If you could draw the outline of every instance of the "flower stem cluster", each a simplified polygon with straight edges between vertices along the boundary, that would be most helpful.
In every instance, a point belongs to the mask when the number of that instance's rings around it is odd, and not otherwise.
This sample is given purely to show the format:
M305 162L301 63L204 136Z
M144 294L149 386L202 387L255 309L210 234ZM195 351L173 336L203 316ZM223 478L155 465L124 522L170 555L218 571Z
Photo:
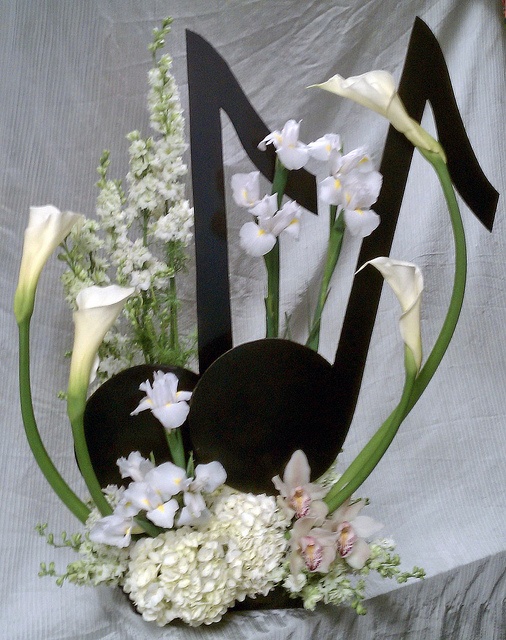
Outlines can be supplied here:
M303 451L295 451L285 469L283 480L278 476L273 479L274 485L281 492L277 502L286 515L294 518L289 534L288 574L283 583L286 590L294 597L301 597L306 608L313 610L318 602L337 604L348 603L360 614L367 612L361 603L364 598L365 581L361 578L374 570L383 577L394 578L401 582L413 577L422 578L424 571L415 567L412 572L401 573L398 568L400 561L399 557L390 553L394 548L393 543L388 541L366 542L367 538L378 532L383 525L360 513L368 501L360 499L354 501L348 500L329 515L327 504L319 499L328 492L319 483L310 483L310 467Z
M99 379L103 381L124 368L142 363L167 362L175 366L185 366L194 353L193 340L182 337L178 323L179 305L175 280L186 270L187 248L192 239L193 211L185 197L185 178L187 169L181 158L187 147L184 138L184 121L177 87L171 71L172 61L169 55L156 56L170 30L171 19L166 19L160 28L154 30L153 41L149 47L155 63L148 76L149 85L148 104L154 136L145 138L136 130L128 134L130 163L124 191L120 181L108 179L109 152L104 152L100 160L96 220L88 220L71 234L59 257L69 266L62 279L66 296L73 308L79 290L92 284L101 285L114 281L124 287L135 287L136 293L126 305L122 316L100 348Z
M234 200L238 206L247 208L256 220L244 224L240 232L240 245L250 256L264 256L267 273L266 322L266 337L279 337L279 248L278 237L284 232L298 239L300 225L301 209L295 202L289 201L282 206L284 191L289 171L303 168L311 158L328 163L330 176L320 183L320 199L330 207L329 222L329 240L324 270L317 302L306 345L314 350L318 350L322 314L330 289L330 284L341 250L345 229L355 236L362 238L370 234L379 225L379 216L370 208L377 199L382 182L382 175L372 169L372 164L365 150L359 148L344 156L340 138L337 134L327 134L317 140L306 145L299 140L300 121L288 120L281 131L276 130L267 135L257 146L264 151L268 145L273 145L277 153L276 167L271 194L260 198L259 172L233 175L231 183Z

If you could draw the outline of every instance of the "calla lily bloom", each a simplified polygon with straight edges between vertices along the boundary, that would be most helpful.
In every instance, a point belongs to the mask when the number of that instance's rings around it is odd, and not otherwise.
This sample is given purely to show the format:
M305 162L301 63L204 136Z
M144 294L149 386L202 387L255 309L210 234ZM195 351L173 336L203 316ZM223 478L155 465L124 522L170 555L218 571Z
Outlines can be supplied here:
M291 517L302 518L306 516L325 518L329 509L321 499L328 493L326 489L315 483L310 483L310 467L306 456L302 450L296 450L286 465L282 481L279 476L275 476L272 480L275 487L280 493L284 510Z
M123 288L116 285L112 285L105 287L91 286L80 291L76 298L77 308L73 315L75 330L75 334L70 371L68 393L69 399L75 395L83 395L95 373L97 364L96 355L106 333L112 326L122 310L127 299L135 292L135 288Z
M400 321L400 327L401 335L405 344L412 352L417 369L420 370L422 359L422 352L420 322L420 314L421 296L423 289L423 277L420 269L414 264L385 257L378 257L364 264L359 271L369 263L379 270L394 292L400 303L402 310Z
M18 323L30 317L33 311L36 288L40 274L45 264L52 253L71 231L72 227L84 219L82 215L69 212L62 212L52 205L40 207L31 207L28 225L25 231L22 259L20 267L19 278L14 301L14 311Z
M382 115L388 119L394 128L403 133L410 142L415 146L438 154L446 162L444 151L439 143L412 118L408 114L397 92L394 80L389 72L382 70L375 70L358 76L353 76L346 79L337 74L322 84L312 85L352 100Z
M130 415L136 415L142 411L150 409L155 417L159 420L167 431L171 431L181 426L185 421L189 412L189 406L187 402L191 397L191 392L177 390L178 384L178 378L173 372L165 373L157 370L154 374L153 386L148 380L140 385L139 389L145 392L146 396L143 398L138 406Z
M265 151L266 145L273 144L279 159L284 166L290 170L294 170L302 168L307 162L309 158L309 152L307 146L298 140L299 134L300 123L292 119L286 122L281 132L276 130L267 135L258 145L259 150Z

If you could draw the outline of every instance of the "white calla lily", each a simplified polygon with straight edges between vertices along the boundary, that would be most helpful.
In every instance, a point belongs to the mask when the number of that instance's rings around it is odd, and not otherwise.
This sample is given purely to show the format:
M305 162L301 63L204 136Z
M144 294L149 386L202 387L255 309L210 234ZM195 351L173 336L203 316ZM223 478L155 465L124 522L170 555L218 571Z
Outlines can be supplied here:
M127 299L135 292L135 288L124 288L117 285L111 285L106 287L91 286L80 291L76 298L77 308L73 316L75 328L75 334L70 371L68 392L69 398L76 395L81 396L89 383L98 349L105 335L114 323L122 310Z
M422 359L422 352L420 322L420 314L421 296L423 289L423 277L419 267L411 263L392 259L388 257L379 257L365 263L360 270L369 264L378 269L393 290L400 303L402 310L400 321L400 331L405 344L412 352L417 369L420 370Z
M374 70L361 75L344 78L337 74L324 83L312 85L352 100L382 115L388 119L393 127L405 135L408 140L415 146L438 154L446 162L444 151L439 143L412 118L408 114L397 92L394 79L389 72L382 70Z
M74 225L80 222L84 219L82 215L69 212L62 212L52 205L30 208L29 222L25 232L22 258L20 267L19 278L14 301L14 310L18 323L30 317L33 311L35 292L40 274L45 264L53 252L69 233Z

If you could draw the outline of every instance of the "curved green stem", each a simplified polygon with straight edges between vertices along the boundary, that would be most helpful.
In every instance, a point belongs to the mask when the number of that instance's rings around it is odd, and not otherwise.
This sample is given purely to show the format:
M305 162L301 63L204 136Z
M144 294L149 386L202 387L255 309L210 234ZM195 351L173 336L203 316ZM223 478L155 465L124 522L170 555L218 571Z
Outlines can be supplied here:
M444 193L450 216L455 246L455 271L453 288L448 311L441 330L432 350L420 372L415 383L406 411L406 415L415 405L430 381L441 361L454 333L460 313L464 296L467 268L467 256L465 235L459 208L447 166L440 156L425 150L419 149L422 154L433 166L437 174Z
M82 398L76 396L69 392L67 404L68 415L71 423L76 456L79 468L93 501L103 516L112 514L112 509L105 497L92 465L86 440L84 430L83 418L86 401L86 397Z
M467 264L465 235L458 205L447 166L438 154L419 149L422 154L433 166L440 181L450 215L455 245L455 272L452 294L447 314L438 337L425 364L416 376L406 368L407 376L402 397L398 406L347 469L325 498L330 511L334 511L360 486L379 461L393 439L400 425L421 396L438 367L451 340L459 317L463 301L465 287Z
M406 376L403 391L400 401L396 408L374 435L327 494L324 499L329 508L329 514L334 511L350 497L353 493L366 479L374 469L381 459L393 440L406 414L406 408L409 403L416 377L417 371L413 356L410 350L406 346L405 350Z
M54 465L45 448L38 429L34 413L31 391L30 370L30 354L29 350L30 340L30 317L19 324L19 382L21 409L23 422L27 439L38 466L54 491L67 507L81 522L85 523L90 512L89 508L81 501L64 480Z

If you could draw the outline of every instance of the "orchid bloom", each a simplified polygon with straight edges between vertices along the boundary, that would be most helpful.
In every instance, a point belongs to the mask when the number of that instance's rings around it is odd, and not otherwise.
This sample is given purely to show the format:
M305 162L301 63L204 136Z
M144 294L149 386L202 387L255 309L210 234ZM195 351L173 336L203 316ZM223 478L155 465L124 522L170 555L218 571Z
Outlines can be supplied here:
M365 564L370 555L370 550L369 546L364 539L369 537L379 531L384 526L368 516L357 515L365 505L364 500L359 500L351 505L349 499L339 507L325 523L322 527L336 534L337 534L337 552L353 569L361 569Z
M329 510L322 499L328 491L319 485L310 482L310 467L306 456L302 450L296 450L286 465L282 481L279 476L275 476L272 480L275 487L280 493L282 505L285 511L290 517L294 516L299 519L308 516L324 518Z
M290 170L294 170L302 168L307 162L309 158L309 154L307 146L298 140L299 134L300 123L292 119L286 122L281 132L276 130L267 135L258 145L259 150L265 151L268 144L273 144L279 159L284 166Z
M245 174L244 173L234 174L231 179L231 184L234 200L237 205L243 207L250 208L256 205L260 201L259 192L259 177L260 173L257 171Z
M89 384L94 378L98 364L96 356L99 347L105 335L114 323L122 310L127 299L135 292L135 288L123 288L116 285L111 285L106 287L90 286L80 291L76 298L77 309L73 315L75 333L70 370L68 390L69 402L73 396L83 396Z
M178 384L178 377L173 373L164 373L158 370L154 375L153 386L148 380L140 385L139 389L145 392L146 396L142 400L136 409L130 415L136 415L142 411L150 409L155 417L161 422L165 429L169 432L181 426L185 421L189 412L189 406L187 402L191 397L191 392L177 390Z
M311 517L304 517L294 523L291 532L290 545L291 549L290 560L290 571L293 576L297 576L304 568L310 572L327 573L336 556L337 550L336 544L337 534L326 529L314 526L316 519Z
M408 114L397 92L394 80L391 74L383 70L375 70L358 76L353 76L346 79L337 74L332 77L327 81L321 84L312 85L352 100L382 115L388 119L394 128L403 133L413 145L422 149L436 153L446 162L446 157L440 144L412 118Z
M257 222L252 221L244 224L240 231L240 243L242 248L250 255L257 257L264 255L270 251L275 246L277 238L283 231L287 231L288 234L297 237L298 236L299 222L301 211L298 204L292 201L284 204L282 208L273 215L262 215L263 208L260 208L260 204L250 210L253 214L258 215ZM270 199L277 197L275 196L269 196L269 208L270 206Z
M423 277L420 269L414 264L385 257L379 257L365 263L359 270L370 264L379 270L394 292L402 308L402 312L399 323L402 339L412 353L417 370L421 368L422 358L422 351L420 321L420 315L421 297L423 289Z
M30 208L29 222L24 235L24 242L18 282L14 300L14 311L18 323L30 317L33 311L36 288L42 269L52 253L71 231L72 227L83 220L83 215L67 212L62 212L52 205Z

